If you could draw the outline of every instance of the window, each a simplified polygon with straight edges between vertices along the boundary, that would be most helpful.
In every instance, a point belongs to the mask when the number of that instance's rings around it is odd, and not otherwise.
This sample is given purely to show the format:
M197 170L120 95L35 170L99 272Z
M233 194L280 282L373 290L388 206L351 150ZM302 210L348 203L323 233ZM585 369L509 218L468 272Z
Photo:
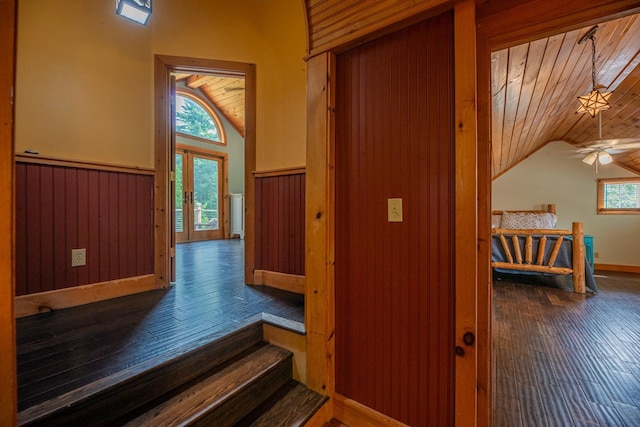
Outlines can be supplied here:
M640 214L640 177L636 178L598 179L598 214Z
M185 92L177 91L176 98L176 132L182 136L197 139L222 145L226 144L224 134L224 130L219 119L214 111L203 101L193 94Z

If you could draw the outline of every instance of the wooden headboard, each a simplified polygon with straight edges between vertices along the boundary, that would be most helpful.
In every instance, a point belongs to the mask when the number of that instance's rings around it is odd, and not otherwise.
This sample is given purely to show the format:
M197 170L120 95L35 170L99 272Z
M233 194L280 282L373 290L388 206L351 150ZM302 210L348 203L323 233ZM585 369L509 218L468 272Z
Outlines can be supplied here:
M544 209L538 210L518 210L514 211L512 210L508 210L508 212L529 213L549 213L556 214L556 205L554 204L549 204L542 208ZM492 215L502 215L504 211L500 210L494 210L493 212L492 210Z

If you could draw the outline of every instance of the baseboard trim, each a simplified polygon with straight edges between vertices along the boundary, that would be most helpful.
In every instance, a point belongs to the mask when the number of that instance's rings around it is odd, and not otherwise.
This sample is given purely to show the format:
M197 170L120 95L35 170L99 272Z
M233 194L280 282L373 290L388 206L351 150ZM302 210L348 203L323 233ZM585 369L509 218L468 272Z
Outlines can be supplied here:
M607 264L602 264L594 263L594 270L609 271L621 272L636 273L640 273L640 266L621 265Z
M62 309L133 294L158 288L154 274L144 275L97 283L27 295L15 297L15 314L16 318L24 317L52 310Z
M283 273L264 270L254 270L254 285L262 285L300 294L305 294L306 277L304 276Z
M352 426L384 426L407 427L407 425L346 397L336 393L334 396L334 418L347 425Z

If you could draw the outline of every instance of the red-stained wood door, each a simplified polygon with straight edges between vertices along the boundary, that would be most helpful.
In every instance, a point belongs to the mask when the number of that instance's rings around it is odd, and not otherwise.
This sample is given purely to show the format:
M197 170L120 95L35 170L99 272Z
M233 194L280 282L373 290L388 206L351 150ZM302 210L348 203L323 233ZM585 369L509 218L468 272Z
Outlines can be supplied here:
M336 62L335 187L335 279L336 313L335 340L336 392L385 415L412 426L445 426L454 424L455 319L454 230L455 219L453 13L446 13L338 54ZM398 199L394 212L389 212L389 199Z

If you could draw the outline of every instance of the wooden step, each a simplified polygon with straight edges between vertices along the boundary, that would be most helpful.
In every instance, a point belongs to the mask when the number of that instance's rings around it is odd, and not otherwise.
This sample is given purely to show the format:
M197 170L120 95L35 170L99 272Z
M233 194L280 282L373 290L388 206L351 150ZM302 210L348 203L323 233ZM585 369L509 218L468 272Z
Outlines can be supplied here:
M308 389L306 386L295 381L292 381L285 386L268 401L246 417L238 424L242 426L261 427L290 427L303 426L327 400L327 397L318 394Z
M273 394L291 380L292 372L292 353L274 346L266 345L222 370L206 378L184 391L165 401L125 424L130 427L139 426L232 426L258 407Z
M257 320L227 335L216 334L172 351L167 354L154 358L45 402L29 408L19 413L19 426L89 425L94 426L108 425L181 386L262 343L262 322Z

